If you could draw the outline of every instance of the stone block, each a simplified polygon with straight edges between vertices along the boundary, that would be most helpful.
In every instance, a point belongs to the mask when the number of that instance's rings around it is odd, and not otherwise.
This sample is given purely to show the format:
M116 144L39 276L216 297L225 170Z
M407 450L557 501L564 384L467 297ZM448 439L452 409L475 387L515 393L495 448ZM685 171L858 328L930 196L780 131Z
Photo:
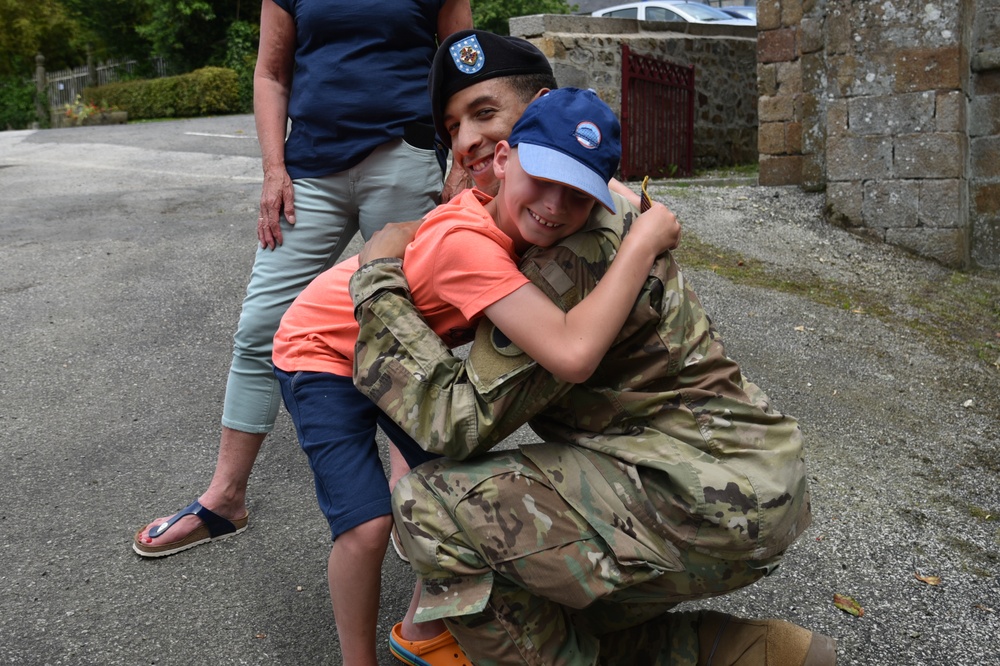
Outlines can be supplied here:
M541 37L547 34L573 34L594 35L635 33L639 31L638 21L629 19L616 19L564 14L538 14L511 18L508 23L510 35L526 39Z
M887 229L885 235L886 242L909 250L919 255L933 259L948 267L957 268L966 268L969 263L968 232L966 228L943 229L929 229L925 228L907 229Z
M803 16L803 4L802 0L782 0L781 5L781 20L782 26L787 27L798 26L802 20Z
M992 269L1000 269L1000 216L973 220L972 229L973 240L971 244L972 261L977 267Z
M826 88L827 72L827 64L821 52L802 55L800 59L801 64L802 88L804 91L818 93L822 92Z
M995 70L987 72L974 74L972 88L977 96L982 95L1000 95L1000 70Z
M804 155L802 162L802 179L801 186L805 191L814 192L824 191L826 182L825 177L825 172L822 161L819 155Z
M894 138L894 158L893 167L895 175L900 178L962 178L965 158L965 136L957 133L918 133L898 136Z
M1000 180L1000 136L972 138L970 142L971 164L972 171L971 176L978 180Z
M758 30L774 30L781 27L781 0L758 0L757 7L757 24Z
M995 217L1000 216L1000 183L993 183L977 181L973 181L970 185L971 208L973 213L977 216L984 217Z
M830 102L827 108L826 123L826 129L827 135L831 137L843 135L847 133L849 128L848 101L843 99L838 99Z
M958 179L948 179L944 180L920 180L919 205L919 221L922 226L934 228L950 228L962 226L967 215L967 207L965 203L965 181Z
M969 134L973 137L977 137L1000 134L1000 95L976 95L969 103L968 109L969 123Z
M802 152L803 138L803 127L801 123L795 122L790 122L785 124L785 152L792 154L798 154Z
M758 33L757 44L757 50L758 62L783 62L795 60L798 56L797 41L797 28L782 28L775 30L762 31Z
M788 94L795 95L803 92L802 77L802 67L800 59L792 62L780 62L776 63L776 71L778 90L778 94Z
M776 156L760 155L758 181L761 186L768 186L799 185L802 180L802 156Z
M789 95L779 95L768 97L760 97L758 103L758 117L760 123L771 122L789 121L794 119L795 99Z
M864 183L863 217L866 226L889 229L898 228L917 227L919 220L919 199L920 185L918 180L875 180Z
M893 65L894 87L895 92L909 92L931 90L957 90L962 88L960 60L961 54L957 45L939 48L922 48L900 49L896 52Z
M874 136L864 137L835 137L828 134L827 143L827 176L830 181L851 181L889 178L892 172L893 143L891 138Z
M994 0L988 0L977 3L975 20L973 24L973 52L984 50L989 50L998 46L996 37L1000 32L1000 8Z
M599 77L592 75L591 71L563 63L557 63L553 65L553 73L560 87L574 87L583 89L601 87ZM620 88L620 77L619 75L617 87Z
M757 66L758 75L757 79L758 83L758 91L760 96L773 96L777 94L777 64L773 63L762 63Z
M931 92L915 93L851 98L848 103L849 127L853 133L861 135L874 134L883 135L929 131L934 129L935 95Z
M972 58L970 65L974 72L982 72L1000 69L1000 49L991 48L977 53Z
M825 47L828 55L840 55L848 53L852 47L852 35L850 17L845 11L835 11L827 16L825 24L826 32L826 38Z
M809 122L802 123L802 152L805 154L814 154L822 156L825 161L826 143L826 135L824 127L819 120L814 118Z
M780 155L788 152L785 137L786 122L773 122L771 123L760 123L758 131L758 148L760 153L768 155Z
M822 50L825 44L822 21L818 19L808 18L804 18L800 24L799 43L800 53L805 54L818 52Z
M842 227L857 227L863 225L863 187L861 182L828 182L826 189L826 217L832 223Z
M964 132L967 126L966 121L966 113L967 103L965 95L960 91L942 91L935 94L935 129L939 132ZM1000 118L996 118L997 126L1000 130Z
M841 56L835 56L828 59L828 66L829 70L828 77L832 78L836 86L836 91L838 96L845 97L852 95L852 90L858 78L858 59L852 55L845 55Z

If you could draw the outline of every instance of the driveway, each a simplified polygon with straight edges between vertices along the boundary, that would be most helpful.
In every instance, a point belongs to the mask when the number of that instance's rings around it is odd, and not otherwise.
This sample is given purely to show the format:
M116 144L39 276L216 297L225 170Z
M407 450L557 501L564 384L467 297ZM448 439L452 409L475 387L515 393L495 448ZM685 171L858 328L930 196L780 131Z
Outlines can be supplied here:
M130 549L132 534L147 521L185 506L205 488L214 466L230 345L255 247L254 229L261 177L252 116L235 116L148 124L0 133L0 187L5 205L0 231L0 404L0 453L4 473L0 491L0 664L340 664L340 656L326 586L329 533L315 503L310 472L285 413L259 459L249 487L250 529L242 536L158 561L141 560ZM807 438L814 522L773 576L750 589L702 605L751 616L786 618L838 638L840 663L893 665L1000 664L1000 420L1000 370L988 359L945 348L911 327L857 308L824 305L808 293L792 293L778 283L752 285L704 265L688 272L744 372L768 391L778 408L798 417ZM820 224L821 197L785 188L657 185L655 192L679 211L690 239L758 263L774 274L813 275L819 285L862 284L900 310L898 285L956 278L937 266ZM407 566L388 555L384 567L380 644L406 608L413 582ZM834 593L853 596L866 612L857 618L833 606ZM381 662L394 663L383 646Z

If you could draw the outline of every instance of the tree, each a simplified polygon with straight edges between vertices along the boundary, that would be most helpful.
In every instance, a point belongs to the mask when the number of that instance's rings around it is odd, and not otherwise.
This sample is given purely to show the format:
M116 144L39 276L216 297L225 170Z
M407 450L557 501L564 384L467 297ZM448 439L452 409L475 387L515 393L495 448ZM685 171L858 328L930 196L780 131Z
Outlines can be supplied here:
M137 27L137 32L151 44L153 53L167 59L173 71L184 72L208 65L222 65L225 59L227 48L227 32L231 24L237 21L259 24L260 5L239 0L140 0L149 13L146 21Z
M65 6L69 13L86 32L86 41L92 45L95 57L102 60L110 57L131 58L142 61L148 58L151 49L149 41L139 35L136 28L149 20L149 8L145 3L128 0L58 0Z
M56 0L34 0L30 2L19 0L0 0L0 76L29 76L33 74L36 54L41 53L46 57L46 68L60 68L78 64L85 53L85 43L81 39L82 32L79 26L68 14L63 6Z
M575 5L572 7L563 0L470 0L473 11L473 23L476 28L504 35L509 35L509 18L536 14L566 14L575 9Z

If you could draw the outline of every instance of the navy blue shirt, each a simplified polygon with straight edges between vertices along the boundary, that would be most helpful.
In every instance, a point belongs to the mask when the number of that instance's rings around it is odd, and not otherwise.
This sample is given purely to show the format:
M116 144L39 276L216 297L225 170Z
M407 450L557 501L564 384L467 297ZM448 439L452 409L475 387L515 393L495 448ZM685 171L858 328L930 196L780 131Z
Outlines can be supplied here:
M285 164L291 179L323 176L348 169L362 161L378 146L403 135L403 127L411 122L432 123L426 80L435 51L438 13L444 0L368 0L361 2L322 0L275 0L277 5L292 15L296 30L293 74L288 109L292 124L285 146Z

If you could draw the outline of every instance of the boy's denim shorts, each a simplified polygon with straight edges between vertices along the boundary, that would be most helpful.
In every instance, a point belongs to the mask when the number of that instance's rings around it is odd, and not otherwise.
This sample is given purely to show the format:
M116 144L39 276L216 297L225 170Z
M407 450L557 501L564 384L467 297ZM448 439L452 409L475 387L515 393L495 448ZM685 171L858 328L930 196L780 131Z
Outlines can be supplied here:
M387 477L376 444L376 425L380 426L412 467L439 456L426 452L394 422L382 413L378 407L356 389L351 378L323 372L302 371L291 373L275 368L285 404L295 425L299 441L313 471L318 502L330 525L332 538L372 519L392 513Z

